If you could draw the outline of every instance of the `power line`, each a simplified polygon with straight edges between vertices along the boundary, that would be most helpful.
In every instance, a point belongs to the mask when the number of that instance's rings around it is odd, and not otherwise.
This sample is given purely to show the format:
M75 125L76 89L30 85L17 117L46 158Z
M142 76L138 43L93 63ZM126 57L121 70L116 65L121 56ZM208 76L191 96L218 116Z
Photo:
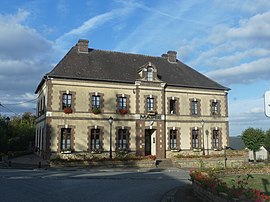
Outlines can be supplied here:
M17 113L3 105L3 104L0 103L0 107L1 106L10 112L14 113L15 115L19 115Z
M14 103L6 103L3 105L20 105L30 102L36 101L38 98L36 98L34 99L22 102Z

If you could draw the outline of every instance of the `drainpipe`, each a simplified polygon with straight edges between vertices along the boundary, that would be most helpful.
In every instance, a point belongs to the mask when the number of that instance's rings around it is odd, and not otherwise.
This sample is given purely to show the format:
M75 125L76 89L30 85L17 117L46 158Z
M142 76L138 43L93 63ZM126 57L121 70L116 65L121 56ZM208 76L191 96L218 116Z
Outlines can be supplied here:
M164 141L163 139L164 145L164 158L166 158L166 103L167 105L166 100L166 94L165 92L167 85L166 83L161 84L163 85L163 104L164 102L163 107L164 123Z

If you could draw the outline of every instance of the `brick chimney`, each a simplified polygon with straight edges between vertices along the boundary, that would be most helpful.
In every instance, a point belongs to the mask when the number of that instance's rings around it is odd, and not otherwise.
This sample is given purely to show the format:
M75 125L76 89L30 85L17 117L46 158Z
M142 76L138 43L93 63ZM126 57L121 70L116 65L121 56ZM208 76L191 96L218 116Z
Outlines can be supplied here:
M175 51L171 51L171 50L167 52L168 58L167 58L169 62L175 63L176 62L177 52Z
M78 49L78 53L87 53L88 55L88 45L89 41L85 39L79 39L78 43L77 44Z

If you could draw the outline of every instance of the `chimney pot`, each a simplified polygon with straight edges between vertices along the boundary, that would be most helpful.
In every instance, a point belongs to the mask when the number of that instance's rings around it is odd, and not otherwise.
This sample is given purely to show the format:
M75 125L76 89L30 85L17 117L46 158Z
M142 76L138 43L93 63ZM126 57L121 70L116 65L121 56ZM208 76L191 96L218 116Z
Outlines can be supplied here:
M89 40L85 39L79 39L77 45L78 49L78 53L88 53L88 46Z
M162 54L161 57L164 57L162 58L168 59L168 54Z

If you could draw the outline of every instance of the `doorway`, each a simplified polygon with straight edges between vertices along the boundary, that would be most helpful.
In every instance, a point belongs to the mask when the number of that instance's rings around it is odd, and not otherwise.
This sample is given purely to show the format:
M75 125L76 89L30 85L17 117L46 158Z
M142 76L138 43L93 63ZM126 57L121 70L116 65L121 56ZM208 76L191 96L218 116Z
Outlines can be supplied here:
M152 129L145 129L145 155L156 155L156 130Z

